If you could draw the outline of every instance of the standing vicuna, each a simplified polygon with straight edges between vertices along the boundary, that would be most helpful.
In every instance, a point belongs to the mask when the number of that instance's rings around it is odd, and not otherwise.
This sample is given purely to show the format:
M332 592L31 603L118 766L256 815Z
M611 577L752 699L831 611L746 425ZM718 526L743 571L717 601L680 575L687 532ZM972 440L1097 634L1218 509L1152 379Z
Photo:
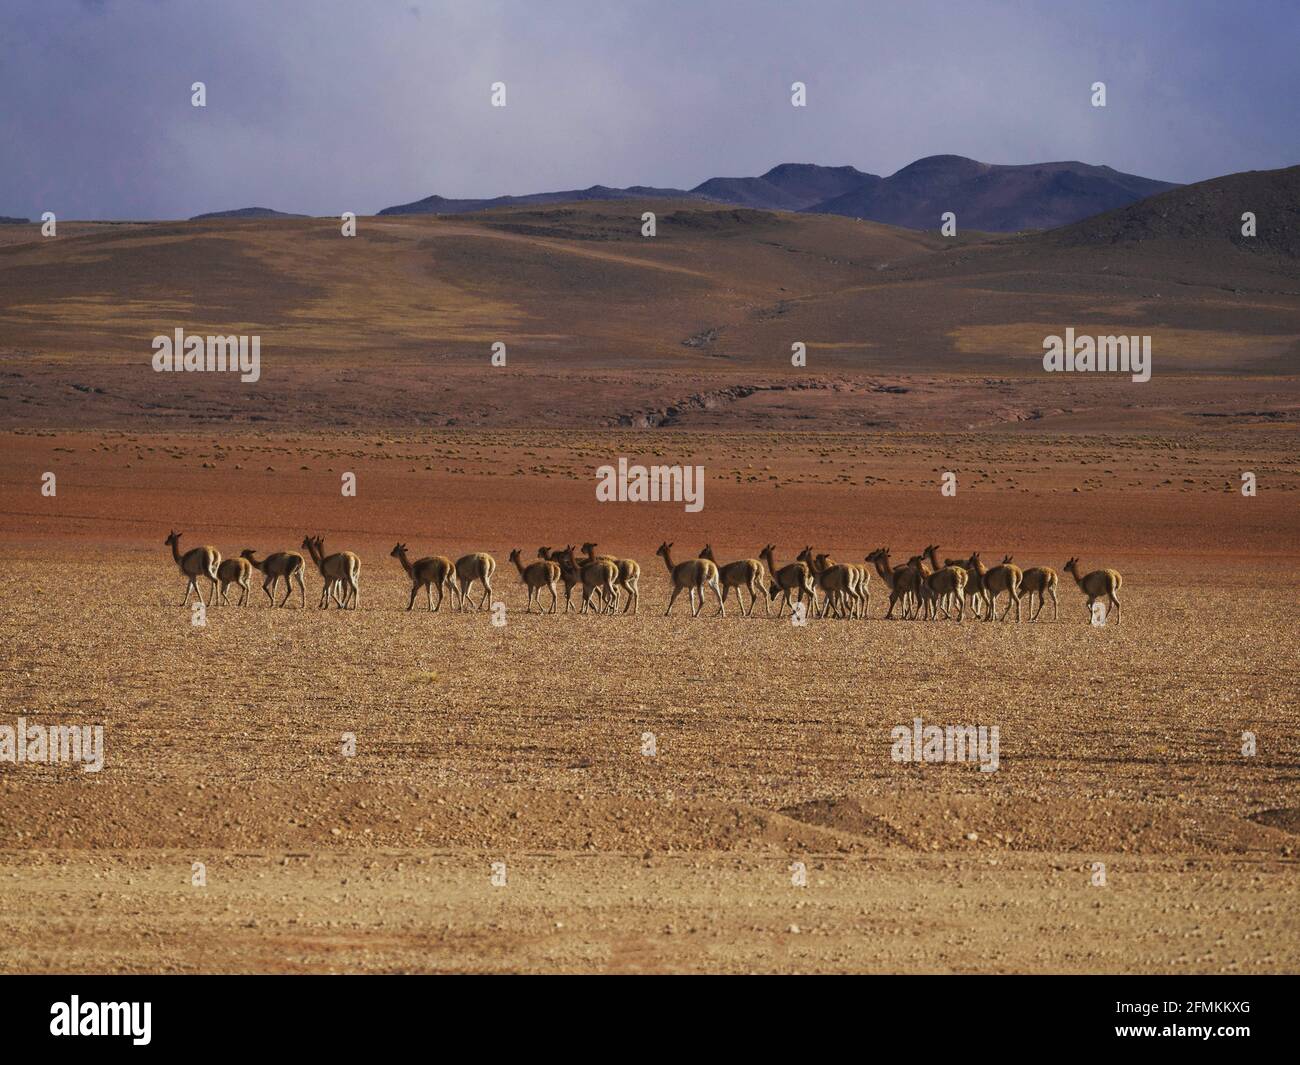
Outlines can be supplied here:
M1028 605L1031 615L1031 621L1036 621L1045 604L1045 595L1050 594L1053 600L1054 610L1053 622L1059 619L1059 610L1057 597L1058 573L1050 567L1032 567L1022 570L1021 591L1028 596ZM1036 612L1033 608L1033 598L1036 592L1040 601ZM1012 561L1012 556L1006 555L1002 563L1007 564Z
M939 602L939 598L932 588L930 579L936 570L942 568L938 564L935 554L938 545L927 545L920 554L909 558L907 565L918 571L916 591L918 602L918 609L922 611L927 619L936 620L938 609L941 605L947 618L951 616L946 607Z
M497 565L494 558L490 554L483 552L474 552L458 558L455 564L456 575L461 589L461 608L465 610L473 584L477 581L483 585L484 591L482 598L474 609L481 610L489 603L492 593L491 580Z
M321 573L324 583L319 607L327 610L329 600L332 596L340 609L359 608L359 557L348 550L327 556L323 536L305 537L302 546L309 550Z
M426 594L427 608L434 612L440 611L444 596L444 586L451 592L454 604L459 592L453 562L444 556L434 556L422 558L413 563L409 561L407 544L398 542L390 553L391 557L397 558L410 579L412 584L407 610L411 610L419 590L424 587ZM435 586L438 593L437 604L432 600Z
M934 571L925 580L933 596L933 602L937 602L944 610L945 616L952 618L947 606L955 597L958 610L958 622L964 621L965 599L965 590L968 579L968 571L962 566L945 564L940 566L936 554L939 545L931 545L924 549Z
M775 599L779 593L783 593L782 603L778 605L778 618L780 618L786 605L790 606L793 615L795 606L791 601L791 594L797 591L800 604L807 595L816 607L815 590L813 576L809 567L806 563L798 561L778 569L774 560L775 545L767 544L759 555L766 563L773 582L769 586L769 598Z
M572 608L571 595L574 588L582 583L580 570L576 564L565 565L565 555L571 557L576 548L569 544L566 548L554 551L545 545L538 548L538 559L555 562L561 568L561 579L566 589L566 615Z
M585 613L589 607L596 613L613 613L617 606L618 596L618 567L611 561L599 559L589 562L578 562L574 556L575 548L571 545L554 556L565 576L566 584L571 577L576 577L583 586L580 614ZM599 592L599 607L591 601Z
M242 592L238 605L242 606L246 605L251 591L250 580L252 567L247 559L242 556L222 561L218 567L218 577L220 584L220 598L223 605L228 605L228 588L232 583L238 585Z
M887 620L892 619L892 611L901 600L904 619L911 617L913 604L919 608L920 598L918 591L921 578L920 572L916 567L905 565L895 567L890 564L890 548L879 548L865 557L864 561L874 564L890 593L888 610L885 616Z
M984 620L993 621L996 617L996 597L1005 590L1009 597L1008 605L1002 616L1002 620L1007 620L1014 602L1017 623L1021 622L1021 611L1020 607L1022 572L1019 567L1009 563L988 568L980 561L978 552L973 552L967 564L979 574L983 590L986 613Z
M1103 595L1108 598L1107 620L1112 607L1116 614L1116 624L1120 624L1122 619L1118 594L1122 584L1122 577L1119 571L1109 568L1093 571L1081 577L1078 568L1078 559L1073 557L1064 566L1065 571L1071 574L1080 588L1087 597L1087 606L1090 622L1093 615L1093 605Z
M712 587L717 597L720 616L725 616L725 606L723 602L718 567L709 559L697 558L674 564L671 557L672 542L663 542L655 553L663 559L673 581L673 589L665 615L669 616L676 599L682 590L688 590L694 617L698 617L703 606L705 586ZM695 599L698 592L698 605Z
M275 590L280 579L285 580L285 596L278 606L284 607L291 595L293 579L296 579L300 589L301 605L305 609L305 584L304 579L305 561L299 553L291 551L273 553L261 561L257 560L255 549L246 549L240 553L252 566L264 574L263 589L272 605L275 606Z
M984 592L981 575L977 569L970 565L969 559L949 559L944 560L944 566L957 566L963 568L967 574L967 582L965 588L966 605L972 610L976 619L982 618L981 609L984 603Z
M530 613L535 598L541 612L547 612L542 607L540 593L542 588L548 588L552 597L549 613L556 613L558 602L557 582L561 579L561 568L558 563L548 560L541 560L533 562L527 566L523 564L520 550L516 548L510 552L509 558L516 566L521 578L528 589L528 603L526 612Z
M871 595L870 585L871 577L871 568L861 563L844 563L853 575L856 592L853 609L853 616L865 618L869 615L869 610ZM828 556L818 556L822 558L828 558Z
M205 577L211 582L211 593L207 605L212 606L217 600L219 586L218 569L221 563L221 556L215 547L207 545L191 549L182 555L179 549L182 532L171 531L164 544L171 547L174 561L188 580L186 591L182 606L187 606L191 591L202 601L202 596L197 585L197 580L200 576Z
M861 596L862 575L853 567L837 563L827 554L814 555L811 546L806 546L798 556L798 560L808 565L813 575L815 588L820 587L827 595L817 615L824 618L832 608L838 617L857 617Z
M623 559L607 555L596 555L596 543L587 542L582 545L582 549L586 556L583 563L601 560L613 562L618 570L618 584L629 595L623 609L623 613L631 612L635 615L638 611L639 601L639 584L640 568L639 563L632 559Z
M699 557L713 562L718 566L719 576L723 589L723 599L724 603L731 589L735 588L742 615L752 617L755 604L761 594L765 609L765 616L770 617L770 597L763 589L764 568L762 562L756 559L744 559L722 565L718 564L710 544L706 544L700 552ZM747 614L740 588L748 588L751 593L751 601Z

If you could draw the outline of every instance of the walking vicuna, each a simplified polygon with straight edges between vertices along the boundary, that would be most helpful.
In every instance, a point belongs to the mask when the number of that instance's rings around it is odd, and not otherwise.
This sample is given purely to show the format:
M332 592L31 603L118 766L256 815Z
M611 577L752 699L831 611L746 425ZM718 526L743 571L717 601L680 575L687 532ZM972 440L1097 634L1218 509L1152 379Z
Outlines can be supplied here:
M339 607L357 609L359 605L359 559L357 555L349 551L326 555L324 538L319 535L313 537L305 537L302 546L309 550L321 573L324 583L319 607L327 610L329 600L332 596Z
M484 552L475 552L460 557L455 564L456 574L461 590L461 609L469 609L466 605L473 585L476 581L483 585L484 591L482 598L474 609L481 610L489 603L492 592L491 580L496 568L495 558Z
M422 558L413 563L409 561L407 545L399 542L390 553L391 557L396 557L412 582L407 611L411 610L418 592L423 587L426 591L427 608L431 611L438 612L443 602L444 586L451 592L454 604L459 591L453 563L447 557L435 556ZM433 600L433 591L436 586L438 594L436 607Z
M765 616L770 617L770 596L765 593L763 587L764 568L762 562L756 559L744 559L722 565L717 562L710 544L706 544L698 556L713 562L718 566L719 576L723 589L723 599L724 603L731 589L735 588L742 615L752 617L755 604L761 594L765 609ZM741 591L742 587L751 591L751 601L747 614Z
M964 621L965 601L965 590L968 579L968 572L964 567L946 564L940 567L936 554L938 545L930 545L924 550L934 570L925 580L932 594L932 603L936 601L944 611L945 617L952 618L948 608L955 597L958 610L958 622Z
M944 560L944 566L957 566L963 568L967 574L967 581L965 589L966 604L973 612L976 619L982 618L981 609L984 604L984 590L980 573L970 564L969 559L952 559L948 558Z
M769 597L774 600L779 593L783 593L782 603L778 605L778 619L782 616L785 606L789 605L793 615L795 606L791 601L791 594L797 592L798 601L802 603L806 595L812 602L814 609L816 605L815 588L811 569L806 563L798 561L778 569L774 561L775 544L767 544L759 555L766 563L773 582L769 585Z
M183 533L171 531L164 544L171 547L174 561L188 580L186 591L182 606L187 605L192 591L202 602L202 597L197 585L197 579L201 576L205 577L212 583L208 606L214 605L217 599L219 586L218 568L221 563L221 556L215 547L207 545L191 549L182 555L178 547Z
M571 544L565 548L555 551L546 546L538 547L538 559L555 562L561 568L561 579L566 589L566 614L572 609L571 600L571 595L574 588L582 583L580 570L576 564L566 565L565 560L566 555L571 559L576 548Z
M635 615L638 611L639 603L639 584L640 568L639 563L632 559L623 559L607 555L596 555L596 543L586 542L581 547L587 557L581 561L585 563L600 560L608 561L614 563L618 571L618 585L629 595L623 609L623 613L631 612Z
M1122 620L1118 595L1122 582L1122 577L1119 571L1109 568L1093 571L1081 577L1078 568L1078 559L1072 557L1066 564L1064 568L1075 580L1077 584L1087 597L1087 608L1091 622L1094 603L1103 595L1108 599L1107 619L1111 608L1116 612L1116 624L1120 624Z
M549 588L552 598L549 613L556 613L558 601L557 583L561 577L561 568L558 563L548 560L538 560L526 566L522 563L521 552L517 548L511 551L509 558L516 566L522 580L528 589L528 603L526 612L530 612L535 598L540 612L546 612L542 607L540 592L543 587Z
M240 553L252 566L264 574L263 589L272 605L275 606L275 590L280 579L285 580L285 596L278 606L284 607L291 595L293 579L297 580L301 596L301 606L305 609L305 585L304 578L305 562L302 556L295 551L273 553L261 561L256 559L255 549L246 549Z
M811 546L806 546L796 558L810 567L814 580L814 588L820 587L827 595L818 612L818 617L824 617L833 609L837 617L856 617L859 610L862 578L854 567L837 563L827 554L814 555Z
M874 564L890 593L888 610L885 616L887 620L892 619L892 610L901 601L904 619L914 616L913 606L919 610L920 598L918 590L921 578L920 571L915 567L908 565L892 566L890 562L890 548L879 548L865 557L864 561Z
M664 560L674 586L665 615L669 615L676 599L682 590L688 590L694 617L698 617L704 602L704 587L711 587L715 592L718 602L718 614L725 617L725 606L723 602L719 575L717 565L708 559L698 558L674 564L671 557L672 542L663 542L655 553ZM698 604L695 598L698 592Z
M1031 621L1036 621L1045 604L1045 595L1050 594L1053 600L1054 610L1053 622L1059 619L1059 610L1057 597L1058 573L1050 567L1031 567L1023 570L1021 582L1022 593L1027 594ZM1033 597L1038 594L1039 602L1037 612L1033 608ZM1012 561L1012 556L1006 555L1002 563L1007 564Z
M222 561L218 568L218 577L220 584L220 598L223 605L228 605L228 586L233 583L240 587L241 595L238 606L246 605L251 591L250 580L252 568L248 560L242 556Z
M574 556L575 548L571 545L555 556L568 580L569 576L576 575L583 587L580 614L585 613L589 607L596 613L615 612L618 600L618 567L611 561L601 559L579 563ZM599 607L592 602L599 592Z
M1014 602L1017 624L1021 621L1020 603L1022 572L1015 564L1004 564L987 569L979 558L979 552L974 552L969 559L969 565L979 573L984 593L986 612L985 621L993 621L996 617L996 599L1001 592L1006 591L1009 597L1008 605L1002 616L1002 620L1007 620Z

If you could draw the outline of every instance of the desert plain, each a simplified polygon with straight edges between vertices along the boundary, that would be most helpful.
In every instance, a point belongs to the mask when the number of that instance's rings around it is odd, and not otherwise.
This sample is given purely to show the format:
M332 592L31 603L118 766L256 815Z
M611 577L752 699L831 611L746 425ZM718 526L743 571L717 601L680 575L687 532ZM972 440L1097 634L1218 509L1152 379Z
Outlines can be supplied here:
M971 236L954 250L933 237L844 219L679 207L657 246L621 235L625 219L606 206L447 219L361 220L372 242L334 245L330 221L71 226L57 244L9 231L0 250L0 551L0 723L103 724L104 768L0 763L0 972L1293 972L1300 968L1297 623L1300 301L1293 258L1203 248L1185 234L1122 245ZM879 576L867 619L781 619L666 608L670 576L654 549L667 540L681 559L710 543L720 559L751 557L771 542L781 563L807 544L850 562L883 545L900 561L924 547L1059 571L1059 617L998 621L887 621ZM309 569L306 607L272 608L255 581L248 606L212 606L197 626L164 536L234 554L297 548L308 532L361 557L360 608L319 610L320 575ZM508 552L587 541L642 564L637 615L532 614ZM1038 364L1044 330L1091 323L1154 335L1157 367L1150 383L1046 377ZM401 540L417 555L491 551L503 613L405 610L410 582L389 552ZM261 382L151 372L149 338L179 323L196 332L261 332ZM618 458L705 468L706 505L597 503L595 469ZM999 728L999 766L900 763L891 757L893 728L924 723ZM1123 621L1093 626L1064 562L1123 572ZM789 365L791 342L808 342L809 367ZM510 346L506 368L487 362L494 339Z

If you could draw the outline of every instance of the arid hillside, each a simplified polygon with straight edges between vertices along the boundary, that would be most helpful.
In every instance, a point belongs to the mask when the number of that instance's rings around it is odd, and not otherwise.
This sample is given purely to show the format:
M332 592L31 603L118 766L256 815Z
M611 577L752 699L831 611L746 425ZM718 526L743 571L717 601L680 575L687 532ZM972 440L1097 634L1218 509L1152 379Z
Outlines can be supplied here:
M1061 430L1295 421L1300 360L1300 269L1267 206L1295 193L1297 170L1272 172L1264 198L1258 174L1173 191L1146 203L1168 203L1155 220L1138 212L1048 234L1010 237L921 233L842 218L710 206L691 201L618 201L501 210L461 217L391 216L359 219L356 237L344 238L338 220L289 218L141 224L61 223L58 237L44 239L35 225L0 229L0 426L131 426L436 427L979 428L1015 424ZM1042 370L1043 339L1071 327L1079 333L1152 336L1153 379L1136 385L1125 375L1049 375ZM261 336L261 379L241 384L235 374L153 372L151 340L178 328L189 334ZM1240 209L1260 211L1259 244L1217 233ZM657 215L656 236L640 235L645 210ZM806 344L806 366L791 365L792 344ZM506 344L506 366L490 363L496 342Z

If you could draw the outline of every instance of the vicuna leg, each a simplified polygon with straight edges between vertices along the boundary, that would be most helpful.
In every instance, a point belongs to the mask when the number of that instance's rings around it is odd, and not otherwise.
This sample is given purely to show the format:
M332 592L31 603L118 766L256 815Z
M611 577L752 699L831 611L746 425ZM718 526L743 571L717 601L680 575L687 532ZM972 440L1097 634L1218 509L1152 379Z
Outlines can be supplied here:
M676 599L680 593L681 589L679 585L672 590L669 603L666 611L665 616L669 616L670 614Z

